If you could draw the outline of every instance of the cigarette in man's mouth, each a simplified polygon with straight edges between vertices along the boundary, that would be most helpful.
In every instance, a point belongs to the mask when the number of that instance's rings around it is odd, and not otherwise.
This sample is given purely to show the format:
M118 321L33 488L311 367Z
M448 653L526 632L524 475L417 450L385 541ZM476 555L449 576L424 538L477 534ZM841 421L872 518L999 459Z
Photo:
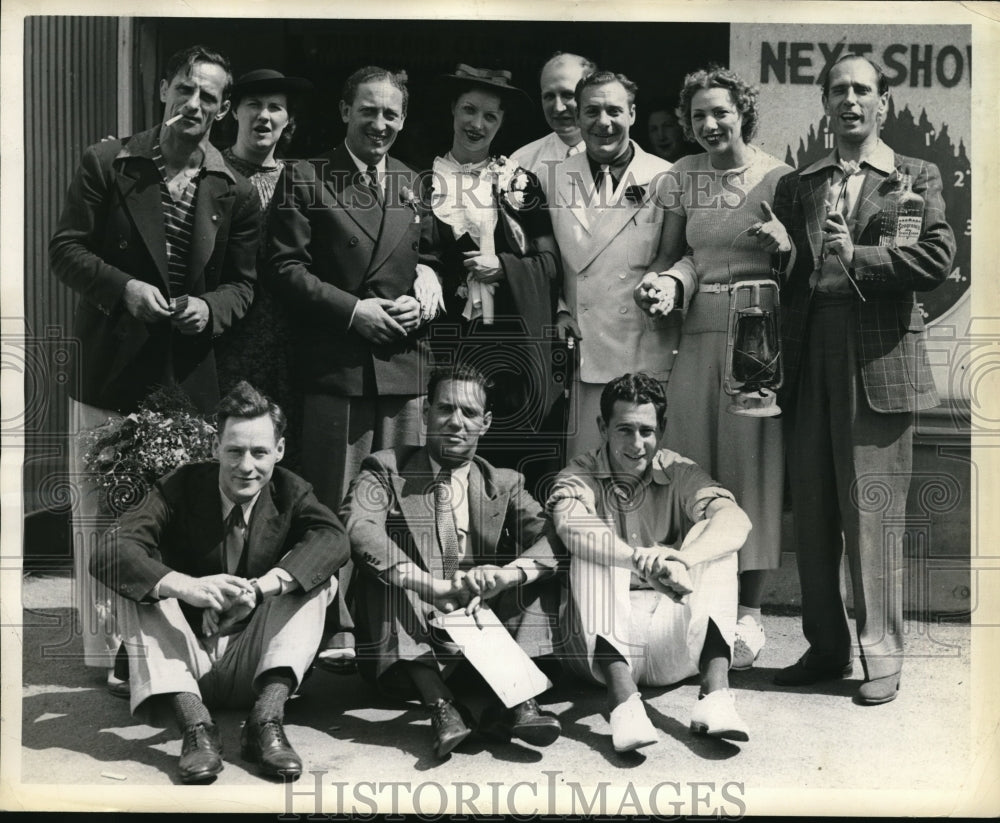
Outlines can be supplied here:
M164 122L164 126L170 126L181 119L183 116L183 114L178 114Z

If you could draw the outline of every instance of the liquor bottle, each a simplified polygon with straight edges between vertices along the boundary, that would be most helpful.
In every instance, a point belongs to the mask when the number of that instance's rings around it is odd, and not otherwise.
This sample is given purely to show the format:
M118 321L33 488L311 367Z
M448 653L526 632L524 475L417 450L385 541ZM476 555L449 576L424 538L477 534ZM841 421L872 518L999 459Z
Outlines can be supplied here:
M922 226L924 207L924 199L918 194L912 191L912 177L905 169L898 177L895 187L887 196L882 213L881 233L879 246L896 247L915 244L919 239Z

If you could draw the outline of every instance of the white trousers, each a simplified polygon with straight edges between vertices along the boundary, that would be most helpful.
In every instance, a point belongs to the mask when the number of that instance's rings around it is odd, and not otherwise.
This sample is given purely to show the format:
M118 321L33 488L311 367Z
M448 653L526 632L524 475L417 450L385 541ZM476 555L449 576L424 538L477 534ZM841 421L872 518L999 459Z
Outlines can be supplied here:
M569 634L566 639L567 665L579 676L600 683L604 682L600 667L594 659L597 638L604 638L627 662L638 685L663 686L678 682L698 673L698 667L710 619L714 622L731 651L737 616L738 584L737 552L722 558L693 566L689 570L694 589L681 604L664 595L648 589L630 590L631 569L594 563L574 556L570 566L571 605L566 624Z
M99 504L100 491L87 480L87 470L83 461L84 451L79 442L78 434L123 416L117 412L88 405L69 398L69 473L75 492L72 503L73 577L74 581L73 592L77 620L74 629L82 635L84 664L91 667L112 668L120 640L116 625L114 605L115 594L89 574L89 561L109 526L113 524L113 517L101 512Z

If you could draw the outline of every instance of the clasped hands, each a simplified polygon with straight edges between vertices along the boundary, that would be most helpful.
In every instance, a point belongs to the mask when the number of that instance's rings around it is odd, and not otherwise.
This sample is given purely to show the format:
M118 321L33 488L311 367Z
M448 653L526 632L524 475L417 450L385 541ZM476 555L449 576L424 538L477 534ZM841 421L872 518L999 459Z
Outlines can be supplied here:
M371 342L385 344L401 340L416 330L423 323L433 319L444 310L443 291L439 278L433 269L423 264L416 264L413 295L401 295L393 300L375 297L358 300L351 327Z
M647 272L633 291L633 299L640 308L650 316L667 315L676 308L680 296L678 281L665 273ZM770 253L788 253L792 247L790 238L784 226L776 216L767 202L761 202L762 219L758 219L745 230L747 235L755 238L762 249Z
M504 568L494 565L484 564L465 571L460 570L455 572L449 580L434 580L434 597L433 604L440 612L449 613L463 607L466 614L473 616L485 605L485 601L492 599L507 589L517 586L525 578L521 568Z
M256 594L249 579L230 574L215 574L197 578L186 575L172 576L171 585L161 588L160 597L174 597L202 610L202 630L206 637L229 634L232 628L251 614L256 607Z
M652 317L659 315L665 316L674 310L680 296L678 281L672 277L655 272L648 272L633 291L633 298L637 305L647 314Z
M669 597L676 602L682 602L686 596L693 591L693 585L687 565L684 561L680 551L661 545L656 545L649 547L638 547L633 550L632 562L635 572L657 591Z

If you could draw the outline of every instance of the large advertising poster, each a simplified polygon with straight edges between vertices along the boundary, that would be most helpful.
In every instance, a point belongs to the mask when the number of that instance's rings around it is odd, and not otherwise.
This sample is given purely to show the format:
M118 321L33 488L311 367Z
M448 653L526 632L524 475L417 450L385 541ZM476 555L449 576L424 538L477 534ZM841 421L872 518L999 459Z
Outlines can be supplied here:
M881 136L896 152L934 162L941 172L946 213L959 245L949 278L934 291L917 295L925 322L930 326L929 349L939 390L949 400L961 400L962 391L949 378L949 365L955 362L954 340L966 336L970 319L972 216L971 78L972 74L971 28L963 25L907 26L860 25L853 23L841 25L733 23L731 30L731 67L759 87L762 116L756 141L762 149L796 168L809 164L833 150L833 140L821 103L822 80L825 68L846 53L861 53L883 66L890 85L890 104Z
M628 0L616 5L598 0L384 0L376 6L335 0L133 1L9 0L0 19L1 94L2 340L0 607L0 810L266 812L281 820L415 815L428 820L543 816L741 819L747 815L987 816L1000 810L1000 709L997 704L1000 566L990 538L1000 527L1000 452L1000 294L993 270L1000 248L996 217L986 203L1000 183L996 133L1000 59L1000 2L901 3ZM290 159L317 158L343 144L349 120L339 104L348 74L370 63L410 73L406 130L390 156L424 170L463 130L439 85L459 62L489 72L505 70L530 102L518 123L511 110L497 155L551 133L539 72L554 51L580 55L639 84L634 124L625 105L612 113L641 149L651 149L650 114L661 113L687 72L725 62L760 89L761 123L753 144L793 167L808 164L834 149L821 101L822 72L843 53L862 53L885 67L892 93L882 137L895 151L936 163L959 252L944 284L918 296L941 407L918 414L905 535L896 540L900 518L885 517L886 555L904 574L905 676L897 698L875 707L856 699L867 674L856 649L853 673L790 685L775 678L805 653L797 559L788 551L761 598L767 641L753 665L729 673L713 627L714 657L684 624L658 620L691 608L645 587L637 607L613 625L614 606L593 608L624 645L652 625L697 673L677 683L614 668L622 693L630 677L656 741L629 748L635 718L612 724L622 696L577 675L563 659L541 661L553 687L537 695L543 725L559 719L558 738L512 736L514 715L488 693L474 694L473 732L445 753L437 749L441 705L384 692L349 666L316 667L300 679L280 723L302 761L301 775L263 770L255 746L242 744L253 710L218 694L224 768L186 786L179 764L193 724L167 715L191 701L169 699L162 717L132 716L128 693L146 685L84 663L82 634L103 635L113 622L86 600L87 554L98 542L74 527L69 465L68 364L79 348L69 325L78 297L50 272L49 242L86 145L147 130L167 120L160 91L169 55L198 42L228 54L236 75L265 67L313 82L316 94L299 103ZM654 482L651 462L641 485L609 475L600 493L616 507L608 520L590 516L594 546L612 520L634 555L599 578L632 583L631 569L671 535L645 526L637 508ZM490 505L508 492L479 482L464 487L464 542L490 531L521 550L528 530ZM707 692L728 691L750 731L725 738L701 723ZM397 537L445 551L437 527L413 538L396 497L370 495ZM559 560L564 631L577 631L574 602L593 606L597 593L582 582L571 601L568 551ZM736 619L735 561L718 591L705 585L695 598L731 623ZM801 527L803 556L842 523L813 518ZM719 450L749 466L763 454L748 436ZM225 523L219 508L208 521L176 517L198 539ZM663 464L695 476L685 444ZM612 315L633 310L628 294L599 302ZM525 670L483 643L514 682ZM717 485L703 480L694 497L701 513ZM668 656L634 644L650 671ZM877 492L850 504L878 509L889 497ZM795 523L786 507L780 538L790 547ZM819 465L830 450L808 443L802 450ZM690 419L713 423L718 410L694 409ZM467 670L462 695L486 686ZM732 542L732 524L723 520L713 539ZM706 368L691 379L699 389L716 377ZM362 228L343 237L345 248L356 249ZM595 143L609 137L602 122L591 135ZM410 201L399 201L413 232ZM849 602L852 638L859 613ZM608 266L612 284L628 276ZM600 654L620 663L611 643ZM294 469L291 448L279 469ZM703 518L686 534L703 535Z

